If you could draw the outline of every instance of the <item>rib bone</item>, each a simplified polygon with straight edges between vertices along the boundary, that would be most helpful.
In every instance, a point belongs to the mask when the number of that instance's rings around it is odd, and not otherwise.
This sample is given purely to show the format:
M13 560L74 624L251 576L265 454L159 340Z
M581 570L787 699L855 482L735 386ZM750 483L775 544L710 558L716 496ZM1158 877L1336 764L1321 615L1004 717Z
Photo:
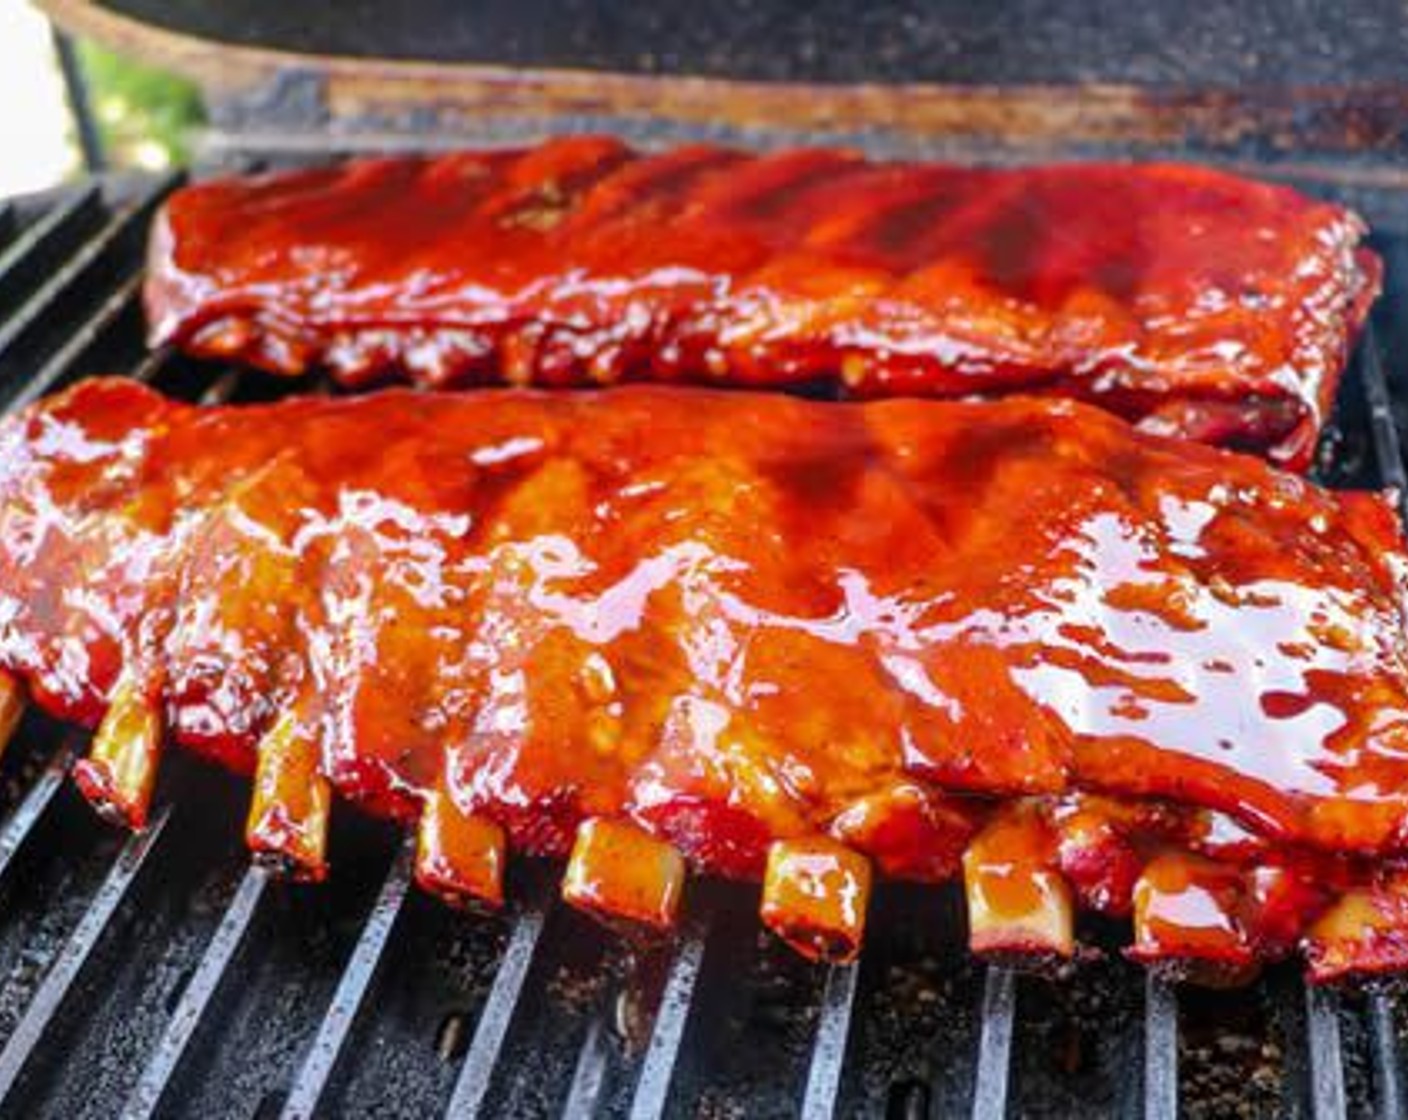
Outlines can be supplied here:
M763 888L761 919L767 927L810 959L843 962L854 959L862 943L871 887L871 865L867 858L824 836L775 841L769 848Z
M676 848L629 823L605 818L592 818L580 824L562 883L563 898L570 904L602 920L659 930L672 928L677 915L686 875L684 860Z
M246 840L256 859L299 881L321 882L327 875L327 836L330 822L331 788L319 769L320 758L317 739L309 735L294 712L285 712L259 742L251 805L246 825Z
M506 837L503 829L488 817L478 814L466 814L457 806L443 782L427 795L419 822L415 875L418 883L425 889L454 905L473 904L497 910L503 903L503 876L506 857Z
M1408 968L1408 872L1397 871L1382 876L1372 884L1344 892L1310 927L1302 943L1311 979L1317 982L1331 982L1353 977L1369 977L1400 972Z
M1075 948L1072 892L1066 880L1055 870L1056 840L1049 826L1033 803L1019 802L1001 812L971 843L963 858L971 950L979 955L1027 964L1072 957Z
M1133 959L1160 967L1182 979L1210 986L1231 986L1249 980L1260 967L1243 923L1244 881L1240 871L1185 852L1164 852L1148 863L1136 884L1134 894L1134 943L1127 953Z
M145 827L153 794L163 735L163 722L159 708L150 698L155 689L136 675L123 674L114 687L109 707L96 732L88 756L74 765L74 778L85 797L104 818L134 829Z

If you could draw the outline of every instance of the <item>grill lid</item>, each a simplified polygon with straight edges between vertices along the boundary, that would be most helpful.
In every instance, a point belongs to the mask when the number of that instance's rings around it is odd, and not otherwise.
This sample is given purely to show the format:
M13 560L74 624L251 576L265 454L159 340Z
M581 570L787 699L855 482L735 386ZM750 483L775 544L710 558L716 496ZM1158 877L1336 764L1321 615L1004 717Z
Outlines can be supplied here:
M471 6L449 0L404 0L394 6L359 0L319 9L246 0L214 4L193 0L108 0L102 3L50 0L41 4L62 18L85 6L159 29L224 44L350 59L386 59L819 82L947 82L1003 85L1113 82L1163 86L1332 85L1348 81L1398 83L1408 65L1408 37L1393 34L1403 15L1391 2L1294 9L1274 0L1207 0L1193 7L1179 0L1150 0L1138 5L1112 4L1105 0L1017 0L984 7L958 0L914 4L911 0L876 0L861 6L841 0L728 0L702 5L685 0L663 0L629 12L586 0L483 0Z
M1322 156L1356 161L1333 170L1344 179L1399 176L1408 146L1408 22L1392 0L1344 5L1291 5L1271 0L1148 0L1141 2L1014 0L997 4L754 0L704 4L667 0L625 10L587 0L409 1L392 6L359 0L324 6L178 0L38 0L60 29L190 77L202 86L211 117L206 145L216 151L272 145L284 151L355 136L375 147L536 139L544 133L614 132L643 144L698 140L865 146L873 152L975 159L1048 158L1053 150L1082 155L1206 156L1307 166Z

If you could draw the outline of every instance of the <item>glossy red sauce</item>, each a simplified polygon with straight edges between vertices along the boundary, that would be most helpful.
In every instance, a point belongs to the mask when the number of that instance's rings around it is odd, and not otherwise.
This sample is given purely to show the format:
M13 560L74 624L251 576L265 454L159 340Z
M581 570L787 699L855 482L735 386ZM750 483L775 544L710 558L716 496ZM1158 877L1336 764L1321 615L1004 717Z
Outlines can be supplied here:
M1404 633L1404 559L1393 514L1376 495L1330 493L1247 458L1143 436L1097 410L1059 402L818 404L777 396L640 388L566 397L513 392L295 400L272 406L194 409L126 381L93 381L5 422L0 438L0 657L52 712L91 725L102 715L119 669L151 683L175 739L243 768L279 712L292 711L320 737L324 769L342 795L409 816L443 773L456 802L502 823L515 845L561 854L584 815L630 818L678 845L698 866L757 875L769 839L832 832L899 874L949 875L985 798L1101 791L1228 813L1197 842L1240 858L1270 840L1310 850L1385 855L1408 847L1408 673Z
M1353 337L1378 286L1379 263L1358 244L1364 228L1356 215L1285 189L1191 166L1090 164L995 170L928 164L875 164L843 152L806 150L759 156L700 146L644 156L609 138L553 140L537 148L356 162L340 167L203 183L174 194L155 228L147 293L152 340L293 374L320 365L348 384L400 373L434 387L499 379L542 386L644 380L755 386L830 380L860 397L1037 392L1091 400L1162 433L1264 452L1293 469L1307 464Z

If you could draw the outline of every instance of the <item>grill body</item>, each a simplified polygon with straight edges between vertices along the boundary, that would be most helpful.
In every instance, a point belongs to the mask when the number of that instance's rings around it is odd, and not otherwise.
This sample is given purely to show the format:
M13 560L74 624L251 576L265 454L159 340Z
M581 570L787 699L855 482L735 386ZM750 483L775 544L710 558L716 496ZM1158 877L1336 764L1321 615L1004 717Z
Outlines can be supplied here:
M708 881L691 885L682 935L666 944L631 944L555 903L555 867L520 861L510 873L511 912L494 918L457 914L410 890L407 840L392 827L338 810L332 834L333 880L316 889L279 883L249 866L239 833L248 794L242 782L182 757L164 762L155 823L134 837L100 825L62 777L82 738L32 713L0 768L0 1113L19 1117L592 1116L628 1117L1055 1116L1402 1115L1405 1096L1398 1031L1408 1020L1391 993L1308 991L1290 965L1243 992L1178 991L1119 958L1117 930L1088 928L1087 939L1112 951L1060 981L1022 977L968 960L957 893L889 884L878 889L865 956L854 966L826 968L805 963L758 932L755 889ZM286 383L143 350L138 297L145 226L174 179L105 179L43 198L0 205L0 404L11 409L87 374L127 371L179 396L208 401L264 399L290 390ZM1408 279L1408 238L1393 231L1402 200L1387 190L1366 200L1381 223L1374 243L1389 264L1388 291L1357 353L1319 457L1320 480L1334 486L1405 486L1395 407L1405 388L1387 373L1408 368L1408 318L1394 317Z

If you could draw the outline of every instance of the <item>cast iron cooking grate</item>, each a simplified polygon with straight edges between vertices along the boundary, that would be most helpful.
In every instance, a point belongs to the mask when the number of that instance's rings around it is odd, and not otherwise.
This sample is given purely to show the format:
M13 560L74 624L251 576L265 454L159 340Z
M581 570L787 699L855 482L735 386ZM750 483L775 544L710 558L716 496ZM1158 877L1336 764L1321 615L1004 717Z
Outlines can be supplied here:
M165 762L153 824L133 837L102 826L62 778L82 738L31 712L0 771L0 1113L16 1116L626 1116L639 1120L668 1116L1059 1116L1402 1115L1405 1096L1399 1037L1408 1016L1390 993L1310 991L1288 965L1243 992L1209 993L1177 989L1110 954L1063 980L1039 980L975 964L964 955L961 904L955 892L885 884L876 895L867 950L858 965L826 968L806 964L759 933L750 889L708 881L692 885L682 934L669 944L635 946L555 903L554 868L522 860L510 870L511 913L497 918L459 915L411 890L407 842L393 828L338 811L330 839L335 875L320 889L281 884L249 864L239 835L246 799L240 781L180 757ZM142 243L149 218L174 179L107 179L43 198L0 205L0 404L10 409L89 373L126 371L176 394L207 401L263 399L285 390L272 379L144 352L138 303ZM1405 484L1386 370L1408 368L1408 322L1392 317L1408 278L1408 238L1377 237L1390 266L1389 292L1347 378L1318 471L1331 486ZM1116 946L1119 931L1089 927L1088 938Z

